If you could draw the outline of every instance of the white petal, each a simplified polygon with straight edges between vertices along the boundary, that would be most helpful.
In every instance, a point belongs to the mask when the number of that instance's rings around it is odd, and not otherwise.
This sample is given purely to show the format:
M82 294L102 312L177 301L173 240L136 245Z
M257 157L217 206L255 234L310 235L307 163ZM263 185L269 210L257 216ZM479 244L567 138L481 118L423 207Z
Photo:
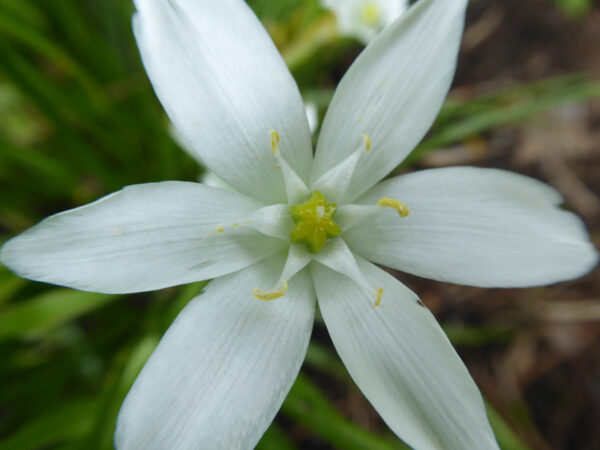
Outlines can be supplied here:
M265 30L246 4L240 0L135 0L138 12L134 18L134 29L144 64L156 92L170 118L191 148L207 166L228 184L238 191L267 203L285 202L285 192L282 177L270 146L270 130L276 130L281 137L280 149L285 159L304 181L308 180L312 157L311 136L301 97L295 82Z
M278 163L278 167L280 170L284 180L285 190L286 191L288 204L293 205L303 202L308 196L309 192L305 182L299 177L278 151L276 155Z
M273 205L262 208L255 211L249 216L239 219L235 225L235 227L239 226L254 229L262 234L280 239L289 243L290 233L294 224L289 212L289 206L285 204L278 205Z
M261 206L258 202L235 193L194 183L178 182L165 182L132 186L85 206L52 216L5 244L0 254L0 261L21 276L31 279L86 290L110 293L122 293L152 290L216 277L241 269L280 250L286 245L283 241L265 236L245 227L231 227L234 220L243 215L248 215Z
M358 223L364 220L369 220L377 213L381 212L380 207L375 205L362 205L350 204L348 205L341 205L337 210L335 216L335 220L343 231L346 231Z
M593 268L599 258L580 219L573 214L558 207L562 200L560 194L550 187L534 179L501 170L457 167L422 171L390 179L378 185L358 200L363 204L374 204L382 197L394 198L406 204L410 210L410 216L401 219L394 210L384 211L358 224L343 235L352 250L374 262L417 275L448 282L486 287L521 287L546 284L579 277Z
M319 123L319 118L318 116L319 112L318 107L315 103L309 102L304 103L305 111L311 133L313 134L317 131Z
M362 274L352 253L344 241L339 237L328 242L322 251L313 256L314 260L326 267L339 273L353 280L362 290L367 297L373 296L375 301L377 297L377 288L369 283Z
M268 286L276 282L284 262L282 254L239 272L211 282L205 292L191 302L174 322L145 366L123 404L118 420L115 442L118 450L250 449L254 447L275 416L300 369L311 333L315 305L313 287L307 269L293 277L286 296L271 302L263 302L253 297L252 291L255 286Z
M409 5L408 0L380 0L380 2L383 12L384 25L387 26L394 22L398 17L408 9Z
M365 152L364 148L359 148L338 164L328 171L313 183L312 190L321 192L330 202L337 203L343 202L343 198L349 187L357 165Z
M363 275L372 283L384 289L380 306L375 307L370 298L362 294L352 280L315 262L310 266L322 314L335 347L353 379L390 428L409 445L420 450L431 449L482 450L498 448L487 420L481 395L468 372L429 310L420 304L417 296L395 279L375 266L359 258L358 263Z
M220 178L213 172L207 169L200 177L200 182L208 186L213 187L219 188L231 191L235 191L232 187L228 185Z
M348 71L340 83L324 120L317 148L311 182L315 181L342 161L362 145L363 133L371 138L371 151L363 154L353 176L353 180L344 197L344 202L350 202L368 189L397 166L425 135L436 117L450 86L454 74L458 50L463 29L466 0L421 0L373 40Z
M283 282L291 279L299 272L307 266L312 260L312 256L305 246L300 244L294 244L290 245L286 261L278 282L277 281L277 286L281 286Z
M167 129L171 137L180 148L185 151L185 153L201 165L205 165L196 152L192 150L192 148L190 144L173 124L172 122L169 122ZM202 178L212 173L208 170L203 173ZM215 187L222 187L224 186L218 185L211 185ZM210 183L204 183L210 186ZM212 175L217 179L216 175Z

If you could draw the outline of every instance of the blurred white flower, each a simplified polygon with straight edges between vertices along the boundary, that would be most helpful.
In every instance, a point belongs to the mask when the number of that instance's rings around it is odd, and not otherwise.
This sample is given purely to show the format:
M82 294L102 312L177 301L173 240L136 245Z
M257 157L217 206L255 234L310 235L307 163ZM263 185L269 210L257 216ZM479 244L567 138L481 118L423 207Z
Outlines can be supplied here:
M316 298L333 342L351 376L391 429L416 449L497 449L478 389L436 321L414 293L374 263L439 280L486 287L514 287L551 283L580 276L595 266L598 257L578 217L560 208L561 195L539 181L503 171L461 167L423 171L379 181L393 170L424 136L436 117L453 78L468 0L421 0L368 46L342 79L325 117L314 157L307 118L297 86L261 24L242 0L136 0L135 33L146 69L163 106L193 152L235 192L184 181L134 185L86 206L52 216L2 246L0 261L24 277L85 290L113 293L141 292L216 277L204 292L189 303L169 329L130 390L120 412L115 439L118 450L253 449L275 416L300 369L311 334Z
M340 33L344 35L351 36L366 44L376 36L381 31L396 20L408 7L408 0L321 0L321 5L325 8L331 10L336 16Z
M304 105L309 127L312 135L317 131L319 123L318 112L318 107L315 103L311 102L305 102Z

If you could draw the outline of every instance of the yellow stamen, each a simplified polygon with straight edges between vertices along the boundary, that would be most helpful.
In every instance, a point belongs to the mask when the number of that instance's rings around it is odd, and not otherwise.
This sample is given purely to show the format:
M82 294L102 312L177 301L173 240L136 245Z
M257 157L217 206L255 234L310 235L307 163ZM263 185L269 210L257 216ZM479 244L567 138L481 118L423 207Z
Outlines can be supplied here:
M371 149L371 139L369 135L365 134L361 134L365 142L366 152L369 152Z
M278 132L274 130L270 130L271 142L271 147L273 152L275 156L278 156L280 152L279 147L280 140L280 136Z
M383 288L376 288L375 292L375 296L376 300L374 306L377 307L381 304L382 297L384 292Z
M272 301L282 297L287 293L288 289L288 283L284 280L282 283L282 287L278 290L271 292L266 292L256 287L253 291L253 295L258 299L264 301Z
M223 226L218 226L217 225L216 230L218 233L223 233L225 229Z
M409 216L410 212L409 208L403 203L394 199L388 198L383 198L378 201L377 205L384 207L388 207L396 210L402 218Z

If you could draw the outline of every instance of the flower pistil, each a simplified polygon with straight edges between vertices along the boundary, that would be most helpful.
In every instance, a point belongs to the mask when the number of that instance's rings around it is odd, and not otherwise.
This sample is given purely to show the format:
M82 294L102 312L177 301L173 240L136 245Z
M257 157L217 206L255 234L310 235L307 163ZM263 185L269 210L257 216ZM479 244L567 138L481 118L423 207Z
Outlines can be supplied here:
M338 224L332 219L337 209L336 204L328 203L322 193L318 191L313 191L306 202L289 207L292 218L296 223L290 234L290 242L295 243L304 242L312 253L318 253L323 247L328 239L340 235L342 231Z

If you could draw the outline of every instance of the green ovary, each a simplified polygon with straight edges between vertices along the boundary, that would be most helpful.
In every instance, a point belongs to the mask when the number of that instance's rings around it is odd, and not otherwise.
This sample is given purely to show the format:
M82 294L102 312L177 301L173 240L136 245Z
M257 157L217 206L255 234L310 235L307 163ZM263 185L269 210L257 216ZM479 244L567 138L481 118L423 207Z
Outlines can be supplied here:
M333 218L338 206L334 204L328 204L324 196L319 191L314 191L304 203L296 205L290 207L290 212L293 219L296 223L290 234L290 239L292 243L303 243L307 245L308 249L314 253L318 253L323 247L328 239L340 235L342 231Z

